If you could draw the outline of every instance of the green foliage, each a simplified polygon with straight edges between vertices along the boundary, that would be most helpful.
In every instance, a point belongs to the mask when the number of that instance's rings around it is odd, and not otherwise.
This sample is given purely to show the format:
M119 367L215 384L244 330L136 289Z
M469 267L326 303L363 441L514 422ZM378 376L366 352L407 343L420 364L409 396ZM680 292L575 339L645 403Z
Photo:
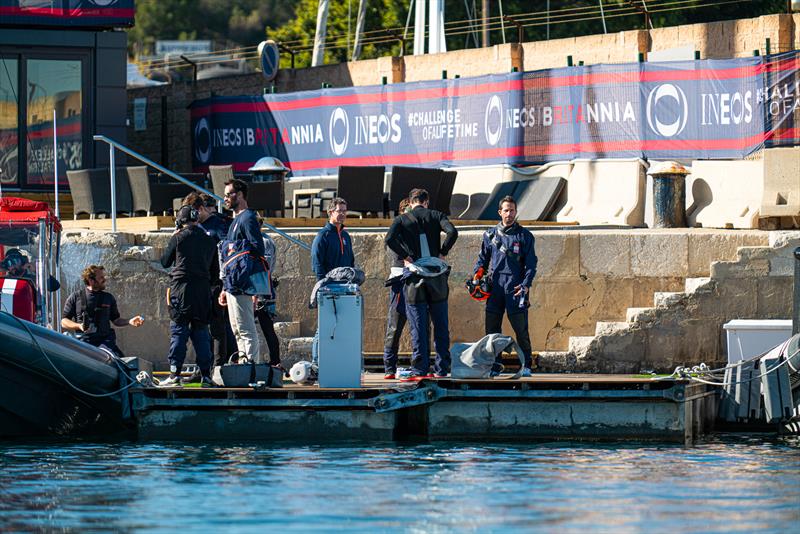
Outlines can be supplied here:
M389 28L402 28L405 24L408 0L368 0L364 28L365 35L369 37L381 36L386 42L366 45L362 47L361 59L400 54L400 43L387 33L368 33ZM359 0L331 0L329 4L325 58L325 63L334 63L346 61L351 57L358 13ZM310 66L311 55L316 27L318 0L301 0L297 5L295 19L275 30L267 32L268 38L278 41L293 49L304 50L296 54L295 68ZM281 67L289 67L290 59L288 54L282 54Z
M222 41L240 46L253 46L263 40L265 29L283 24L294 16L292 0L136 0L136 16L135 25L128 33L129 51L150 53L155 40L176 39L208 39Z
M316 25L318 0L136 0L136 25L127 33L131 51L146 51L158 39L209 39L227 41L232 45L254 46L266 36L296 50L295 66L299 68L310 64ZM562 38L603 32L598 0L550 0L551 18L548 26L544 13L547 0L502 0L503 14L523 20L523 38L526 42L548 38ZM686 3L658 6L659 0L654 0L647 5L670 10L654 12L651 17L654 27L751 17L786 11L786 0L757 0L716 5L720 0L696 0ZM365 39L377 41L363 46L361 59L400 54L400 45L395 36L402 35L407 18L410 0L368 0L365 22ZM329 0L325 63L343 62L351 58L359 0ZM481 0L445 0L447 48L453 50L481 46L480 23L475 21L471 32L468 19L480 18ZM607 32L645 28L645 17L641 14L619 16L632 2L625 0L603 0ZM505 42L517 41L518 30L510 21L505 26ZM490 33L490 44L503 43L503 34L496 23ZM490 0L490 17L499 17L501 3L497 0ZM410 54L413 40L413 18L406 45ZM289 54L282 54L282 68L290 65ZM641 6L641 0L635 0L634 4ZM384 29L394 29L393 35Z

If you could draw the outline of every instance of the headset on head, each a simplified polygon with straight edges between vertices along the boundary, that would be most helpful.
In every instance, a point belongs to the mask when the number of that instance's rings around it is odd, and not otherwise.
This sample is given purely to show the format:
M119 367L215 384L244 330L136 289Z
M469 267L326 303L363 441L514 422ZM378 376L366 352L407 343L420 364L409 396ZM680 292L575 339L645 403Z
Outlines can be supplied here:
M197 222L199 218L199 212L194 206L185 205L181 207L176 215L176 226L181 227L189 222Z

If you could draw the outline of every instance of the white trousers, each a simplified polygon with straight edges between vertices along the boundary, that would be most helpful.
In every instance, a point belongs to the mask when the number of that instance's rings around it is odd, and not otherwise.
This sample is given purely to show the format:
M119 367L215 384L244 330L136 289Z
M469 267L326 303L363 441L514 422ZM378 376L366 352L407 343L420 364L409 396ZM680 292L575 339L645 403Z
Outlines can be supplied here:
M259 339L256 327L252 297L249 295L233 295L227 292L227 306L232 330L236 339L238 351L244 354L252 361L260 364Z

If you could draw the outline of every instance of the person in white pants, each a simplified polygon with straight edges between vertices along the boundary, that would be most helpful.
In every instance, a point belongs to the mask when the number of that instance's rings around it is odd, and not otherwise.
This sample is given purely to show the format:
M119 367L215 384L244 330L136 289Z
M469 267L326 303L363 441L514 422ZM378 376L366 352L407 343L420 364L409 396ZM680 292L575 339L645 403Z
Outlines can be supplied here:
M256 213L248 208L247 199L247 184L241 180L236 179L228 181L225 185L225 206L234 212L234 218L227 235L227 241L231 242L241 240L247 241L250 253L258 257L263 257L265 253L264 244L260 231L260 225ZM259 341L254 314L254 297L246 294L233 294L227 291L223 291L219 298L220 305L227 306L232 330L236 339L238 351L252 361L260 363Z

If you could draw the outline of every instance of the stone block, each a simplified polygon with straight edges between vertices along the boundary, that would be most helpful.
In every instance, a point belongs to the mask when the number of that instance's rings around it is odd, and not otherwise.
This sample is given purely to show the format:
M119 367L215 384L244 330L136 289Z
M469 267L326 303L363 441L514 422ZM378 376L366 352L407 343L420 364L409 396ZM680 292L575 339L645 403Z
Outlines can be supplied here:
M683 290L684 279L679 277L670 277L664 278L650 277L630 278L629 281L632 292L631 306L638 307L649 307L653 306L653 297L656 292L675 292Z
M714 288L713 280L709 277L697 277L695 278L686 278L685 283L684 292L688 294L697 293L711 293Z
M656 292L653 296L653 303L656 308L664 308L676 305L682 302L685 298L686 294L682 292Z
M770 263L768 259L760 259L744 263L735 262L715 261L711 263L711 277L714 279L739 278L754 278L769 275Z
M568 233L544 232L535 232L535 245L538 261L536 278L574 277L581 274L580 265L580 251L581 241L580 236Z
M635 276L658 277L688 277L688 238L685 232L665 232L651 233L636 233L631 236L631 273Z
M693 277L709 276L711 261L732 261L737 259L737 248L744 246L764 246L768 244L767 233L758 231L732 231L723 233L699 231L688 234L688 276Z
M580 274L588 276L596 275L625 277L631 275L631 236L627 234L613 233L581 233L580 238Z
M650 323L654 321L656 313L655 308L649 307L632 307L627 309L626 314L626 321L629 323Z
M794 280L792 276L778 277L771 276L757 280L757 294L756 317L764 319L790 319L793 303L793 292Z

